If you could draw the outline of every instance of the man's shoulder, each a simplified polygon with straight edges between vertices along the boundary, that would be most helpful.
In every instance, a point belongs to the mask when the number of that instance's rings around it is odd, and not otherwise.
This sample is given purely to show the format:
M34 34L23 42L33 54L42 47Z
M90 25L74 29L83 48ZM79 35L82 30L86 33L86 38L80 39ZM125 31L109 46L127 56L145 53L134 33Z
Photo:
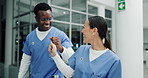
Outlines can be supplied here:
M52 25L52 30L58 32L65 33L63 31L53 26Z

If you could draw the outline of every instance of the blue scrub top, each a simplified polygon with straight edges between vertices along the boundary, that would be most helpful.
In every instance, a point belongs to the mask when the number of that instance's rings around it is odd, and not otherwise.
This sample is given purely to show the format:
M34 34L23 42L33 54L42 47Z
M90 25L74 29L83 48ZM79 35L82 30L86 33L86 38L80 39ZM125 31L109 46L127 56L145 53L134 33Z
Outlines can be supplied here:
M30 68L31 78L49 78L54 75L58 75L59 77L60 78L64 78L63 74L59 71L54 61L51 57L50 53L48 51L48 47L51 42L50 37L58 37L60 39L61 43L62 46L67 47L65 48L71 47L73 46L71 42L65 33L54 27L52 27L52 28L49 32L48 34L42 41L37 37L36 30L34 30L26 37L26 41L22 50L24 53L31 56L31 61Z
M89 61L89 50L91 46L89 45L82 45L84 46L80 46L80 48L74 53L76 54L73 54L71 58L69 58L68 64L75 70L74 74L74 78L121 78L121 63L119 57L110 50L109 50L103 54L99 57L92 61Z

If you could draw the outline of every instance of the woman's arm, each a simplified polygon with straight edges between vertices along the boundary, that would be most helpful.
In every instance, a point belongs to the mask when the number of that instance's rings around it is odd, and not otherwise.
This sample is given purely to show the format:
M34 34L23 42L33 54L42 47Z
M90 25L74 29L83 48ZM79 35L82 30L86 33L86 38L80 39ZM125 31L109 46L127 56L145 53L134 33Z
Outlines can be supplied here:
M55 44L51 43L48 49L48 50L50 53L58 68L64 75L68 78L72 77L74 73L74 71L71 67L64 63L64 62L60 57L56 51L56 47Z
M71 78L73 75L74 71L71 67L66 64L65 63L60 57L58 54L56 56L52 57L56 64L58 68L66 77L67 78Z

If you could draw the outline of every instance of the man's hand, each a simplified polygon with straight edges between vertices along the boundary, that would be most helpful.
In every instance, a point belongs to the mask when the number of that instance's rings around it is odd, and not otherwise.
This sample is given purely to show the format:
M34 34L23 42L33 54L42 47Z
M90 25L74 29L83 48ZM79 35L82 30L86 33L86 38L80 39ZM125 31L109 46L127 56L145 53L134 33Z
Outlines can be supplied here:
M52 43L56 45L57 49L62 53L63 52L63 48L60 43L60 39L57 37L52 37L49 39L53 42Z
M49 46L48 50L52 57L53 57L57 54L56 49L57 51L56 45L51 42L51 44Z

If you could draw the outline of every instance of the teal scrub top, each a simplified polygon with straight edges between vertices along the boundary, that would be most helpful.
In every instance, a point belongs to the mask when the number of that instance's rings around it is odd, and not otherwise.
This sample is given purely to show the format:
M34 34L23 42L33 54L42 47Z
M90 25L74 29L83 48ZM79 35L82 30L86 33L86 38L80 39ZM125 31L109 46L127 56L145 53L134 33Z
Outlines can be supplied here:
M71 55L73 56L69 58L68 64L69 64L71 68L73 68L75 72L74 73L74 78L121 78L121 63L119 57L110 50L109 50L97 58L92 61L89 61L89 50L91 46L89 45L83 45L74 53L76 54Z
M24 53L31 56L31 61L30 68L31 78L49 78L54 76L55 75L59 77L60 78L64 78L63 74L59 71L54 61L51 57L50 53L48 51L48 47L51 42L50 37L58 37L60 39L61 43L62 46L67 47L65 48L71 47L73 46L71 42L65 33L54 27L52 27L52 28L49 32L48 34L42 41L37 37L36 30L34 30L26 37L26 41L22 50Z

